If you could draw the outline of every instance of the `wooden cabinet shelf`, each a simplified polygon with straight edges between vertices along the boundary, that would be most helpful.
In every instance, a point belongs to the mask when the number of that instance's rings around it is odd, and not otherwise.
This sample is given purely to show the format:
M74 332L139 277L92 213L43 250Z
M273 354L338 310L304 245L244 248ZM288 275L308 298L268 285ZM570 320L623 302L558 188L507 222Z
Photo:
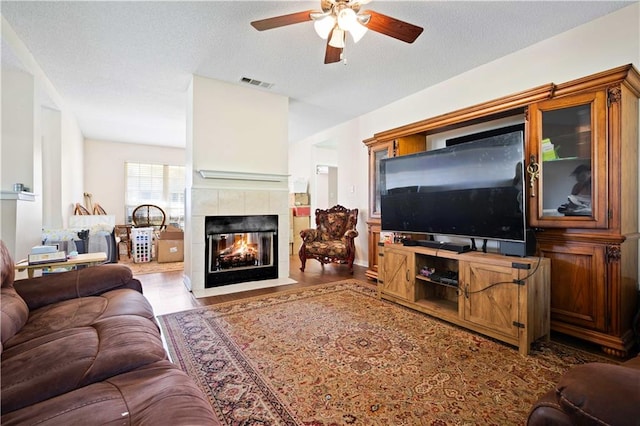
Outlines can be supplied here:
M387 244L382 247L378 281L378 288L380 297L497 339L518 347L521 354L525 355L529 353L531 343L535 340L549 337L550 323L549 313L550 281L550 260L545 258L510 258L501 255L473 252L460 254L422 247ZM425 266L437 273L452 271L458 274L458 286L439 282L419 274Z
M458 289L458 285L456 284L451 284L438 281L435 281L421 275L417 275L416 278L418 280L423 281L430 284L443 286L447 288L451 288Z
M415 303L424 309L417 309L424 311L422 312L435 313L434 316L447 320L447 316L436 314L439 312L446 312L451 314L457 318L458 306L457 302L452 301L442 300L435 302L431 300L425 299L419 299Z
M631 64L619 67L561 84L549 84L378 133L364 141L369 150L370 207L368 224L369 240L369 266L366 277L380 279L380 245L381 221L378 168L381 159L437 148L432 142L454 130L469 133L472 126L500 127L501 120L516 118L525 124L524 157L527 183L526 206L528 227L536 231L537 253L552 260L550 309L552 329L600 345L606 354L625 357L634 345L633 318L638 312L639 207L638 202L640 167L638 160L640 95L640 74ZM397 288L384 290L385 298L395 291L397 297L426 311L451 312L449 294L439 302L435 291L425 290L424 297L409 299L405 293L437 285L418 278L421 258L413 256L417 268L405 282L394 282ZM548 139L554 146L560 158L544 161L543 154ZM476 313L473 306L458 313L467 325L474 322ZM567 204L570 196L580 195L578 208ZM460 283L468 284L462 276L469 269L460 263ZM579 176L588 186L577 185L578 175L586 172L589 177ZM482 328L481 321L474 325ZM461 284L459 294L465 290Z

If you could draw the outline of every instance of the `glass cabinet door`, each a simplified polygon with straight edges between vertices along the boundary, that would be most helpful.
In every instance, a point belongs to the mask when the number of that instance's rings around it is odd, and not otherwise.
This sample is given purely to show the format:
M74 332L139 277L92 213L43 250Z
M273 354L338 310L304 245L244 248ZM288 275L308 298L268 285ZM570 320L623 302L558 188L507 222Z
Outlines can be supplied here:
M369 161L370 161L369 168L370 192L369 196L370 206L370 216L373 218L380 218L381 212L380 178L380 172L379 174L381 160L392 157L393 155L393 141L390 142L378 144L370 148Z
M530 215L530 226L551 227L599 228L607 226L606 185L606 97L604 91L541 102L530 106L530 156L527 169Z

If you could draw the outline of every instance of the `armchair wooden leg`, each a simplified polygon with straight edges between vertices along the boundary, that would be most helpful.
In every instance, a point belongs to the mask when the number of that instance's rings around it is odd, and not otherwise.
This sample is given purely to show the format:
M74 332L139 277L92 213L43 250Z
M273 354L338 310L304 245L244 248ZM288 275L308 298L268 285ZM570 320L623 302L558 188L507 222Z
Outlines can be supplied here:
M301 263L300 271L304 272L306 264L306 257L304 253L303 248L301 248L301 250L299 252L299 256Z

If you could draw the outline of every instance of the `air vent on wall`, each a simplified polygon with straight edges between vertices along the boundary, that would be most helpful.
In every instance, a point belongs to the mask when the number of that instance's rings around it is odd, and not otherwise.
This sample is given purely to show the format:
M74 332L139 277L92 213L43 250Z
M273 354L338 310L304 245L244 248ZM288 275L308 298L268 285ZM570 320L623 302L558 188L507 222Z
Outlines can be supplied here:
M263 88L270 89L273 85L273 83L262 82L262 81L249 78L245 77L243 77L239 80L243 83L261 87Z

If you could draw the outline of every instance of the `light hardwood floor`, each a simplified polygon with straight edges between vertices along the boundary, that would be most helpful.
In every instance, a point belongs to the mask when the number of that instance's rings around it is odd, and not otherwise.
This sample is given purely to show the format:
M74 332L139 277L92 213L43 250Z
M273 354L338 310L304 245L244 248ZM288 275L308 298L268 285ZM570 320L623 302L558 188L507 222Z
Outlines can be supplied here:
M297 255L290 257L290 278L298 282L293 284L224 295L196 299L185 287L183 281L183 272L181 271L147 274L136 276L141 282L143 287L143 293L150 302L156 315L161 315L180 311L200 306L204 306L227 301L237 300L242 298L274 293L291 289L305 287L337 281L350 278L354 278L364 281L368 280L365 274L366 267L354 265L354 273L350 274L347 265L332 264L322 265L317 260L307 260L305 272L300 271L300 261Z

